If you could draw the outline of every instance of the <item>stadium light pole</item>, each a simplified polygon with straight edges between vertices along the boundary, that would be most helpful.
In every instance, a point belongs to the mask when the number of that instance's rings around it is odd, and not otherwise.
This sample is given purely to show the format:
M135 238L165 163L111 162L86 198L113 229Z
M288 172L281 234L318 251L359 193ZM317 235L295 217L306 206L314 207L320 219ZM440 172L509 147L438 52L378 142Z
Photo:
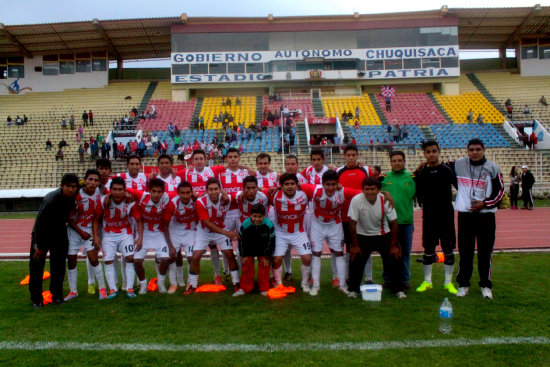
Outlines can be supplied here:
M282 169L284 172L284 159L285 155L284 148L284 142L283 125L283 121L281 117L280 121L281 141L282 160Z

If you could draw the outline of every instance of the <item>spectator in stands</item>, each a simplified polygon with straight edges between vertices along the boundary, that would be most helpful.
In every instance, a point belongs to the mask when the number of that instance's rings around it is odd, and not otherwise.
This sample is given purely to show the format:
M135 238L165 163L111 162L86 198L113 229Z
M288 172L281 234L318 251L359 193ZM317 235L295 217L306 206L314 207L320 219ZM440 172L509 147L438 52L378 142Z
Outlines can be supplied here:
M347 122L348 118L347 113L347 111L344 111L341 116L342 123L343 122Z
M146 146L145 144L141 139L137 146L137 153L139 157L143 158L144 156L145 150L146 152Z
M79 163L84 163L84 155L85 151L81 143L77 151L79 155Z
M474 115L472 109L470 109L467 116L467 119L470 124L472 124L474 119Z
M134 106L131 111L133 112L136 117L138 115L138 111L136 107Z
M204 130L205 128L204 117L202 116L200 116L199 122L199 126L200 130Z
M351 141L352 146L353 145L357 145L357 142L355 138L353 137Z
M400 132L398 124L393 130L392 137L392 142L399 142Z
M178 135L176 135L173 140L174 142L174 148L176 151L179 147L181 142L181 137Z
M525 105L523 110L523 114L527 117L531 114L531 112L528 106L529 105Z
M151 138L151 141L153 149L155 149L155 151L158 147L158 143L159 139L156 133L155 132Z
M477 118L477 123L479 124L483 124L484 122L484 120L482 114L480 113Z
M22 125L23 125L23 122L20 116L18 115L17 115L15 123L17 126Z
M521 136L519 137L520 141L525 149L526 148L528 147L529 136L523 131L522 133L521 131Z
M81 140L82 139L84 138L84 130L81 124L78 129L78 134Z
M401 132L402 140L404 140L408 138L408 126L405 124L403 124L401 128Z
M315 145L316 141L315 137L312 135L310 136L309 145Z
M222 98L221 102L221 106L224 106L225 108L226 104L225 98Z
M167 153L168 145L166 141L167 140L163 140L162 144L161 142L160 150L160 154L165 154Z
M236 99L236 106L241 106L241 100L238 96Z
M97 159L99 151L99 148L98 143L95 139L90 145L90 147L91 159L93 160Z
M94 116L92 111L90 110L89 109L88 116L90 126L93 126L94 124Z
M28 118L24 113L23 118L23 124L26 124L28 122Z
M61 147L59 147L55 157L56 161L61 160L63 160L64 156L63 148Z
M110 148L110 145L105 142L102 142L101 147L101 156L104 160L105 159L109 157Z
M46 147L45 149L47 150L51 150L52 148L52 143L49 138L46 142Z
M168 129L170 137L173 139L175 135L175 130L174 125L170 122L168 126Z
M12 120L11 116L7 116L7 122L6 126L12 126Z
M288 118L290 115L290 111L287 105L285 105L283 109L283 116Z
M78 145L80 142L80 136L77 132L75 135L75 140Z
M123 158L124 154L125 147L123 143L122 142L118 142L120 143L117 146L117 157L119 158Z
M540 102L543 106L548 107L548 104L546 98L543 96L542 95L540 99L539 100L539 104Z
M68 145L64 139L63 137L59 143L58 142L58 147L61 148L66 147L64 146L68 146Z
M506 108L507 108L507 107L512 105L512 102L510 98L508 98L505 102L504 104Z
M83 126L87 127L88 125L88 115L84 109L84 111L82 115Z
M67 125L67 122L65 116L62 116L61 125L62 129L66 129Z
M534 131L532 131L531 135L529 137L529 148L534 150L535 148L536 150L536 144L538 143L538 139Z
M360 111L359 106L356 106L355 111L355 118L358 119L360 118Z
M150 140L145 143L146 149L144 152L144 154L145 156L149 156L151 151L153 150L153 147L151 142Z
M511 209L513 210L517 210L518 208L517 206L519 190L519 185L521 181L521 175L517 172L516 167L517 166L512 166L509 176L510 180L510 193Z
M156 107L155 105L151 105L151 115L150 117L154 119L156 119L157 114Z
M227 107L231 107L232 103L231 99L228 97L227 98L225 102L225 104Z
M99 134L96 135L96 139L97 141L99 146L101 146L101 145L103 141L103 136Z
M513 117L513 106L511 105L507 105L509 106L506 106L507 113L507 117L510 119L514 118Z
M344 145L348 145L349 141L349 139L347 135L344 135L344 137L342 141L343 146Z
M386 111L391 112L392 108L391 110L391 97L387 96L385 96L385 103Z
M535 179L532 173L528 169L528 165L524 165L520 168L522 168L521 180L521 184L523 204L523 209L533 210L534 204L532 194L532 188L535 182Z

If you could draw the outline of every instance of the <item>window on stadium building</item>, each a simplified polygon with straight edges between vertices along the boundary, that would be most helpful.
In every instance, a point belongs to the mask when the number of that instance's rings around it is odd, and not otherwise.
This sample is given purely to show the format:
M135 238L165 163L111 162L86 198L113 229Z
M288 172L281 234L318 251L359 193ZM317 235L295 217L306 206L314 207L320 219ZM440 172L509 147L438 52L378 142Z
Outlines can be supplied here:
M107 69L107 59L92 59L92 71L106 71Z
M0 79L7 79L8 74L7 73L7 66L3 65L0 65Z
M208 74L208 64L191 64L191 74Z
M223 63L218 63L220 64L209 64L209 73L212 74L226 74L227 72L227 64Z
M247 63L246 66L246 72L249 73L263 73L263 63Z
M459 61L458 57L453 57L451 58L441 58L441 67L458 67L459 65Z
M24 65L8 65L7 68L7 73L9 78L24 78Z
M190 65L188 64L173 64L172 67L172 74L189 74L190 72Z
M422 61L422 67L425 68L439 68L440 66L440 59L438 58L423 58Z
M91 60L76 60L76 72L91 72Z
M390 60L385 60L384 62L386 71L387 70L389 70L402 69L403 65L402 59L392 59Z
M43 75L55 76L59 74L59 62L44 62L43 65Z
M383 70L384 68L384 61L382 60L370 60L366 62L366 66L367 70Z
M359 60L344 60L340 61L333 61L325 63L330 65L330 68L326 70L355 70L360 69L359 64L360 64Z
M244 73L245 71L245 64L243 63L229 63L227 64L228 68L228 73Z
M550 46L541 46L539 49L539 59L550 59Z
M59 66L59 74L74 74L75 70L75 66L74 61L60 61Z
M522 46L521 49L521 58L524 59L534 59L538 58L538 47L536 46Z
M421 68L421 59L404 59L403 61L405 70L406 69L417 69Z

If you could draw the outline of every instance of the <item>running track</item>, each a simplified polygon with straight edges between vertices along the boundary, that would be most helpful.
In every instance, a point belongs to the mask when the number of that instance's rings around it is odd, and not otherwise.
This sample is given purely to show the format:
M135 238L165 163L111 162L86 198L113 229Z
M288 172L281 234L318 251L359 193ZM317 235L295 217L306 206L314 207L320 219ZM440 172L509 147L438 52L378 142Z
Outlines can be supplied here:
M496 217L497 221L496 243L495 248L499 250L524 249L539 249L550 248L550 207L542 207L532 211L522 210L499 210ZM28 254L30 243L30 235L34 221L33 219L6 219L0 221L0 258L4 254ZM416 210L414 214L415 228L413 243L413 252L421 252L421 212Z

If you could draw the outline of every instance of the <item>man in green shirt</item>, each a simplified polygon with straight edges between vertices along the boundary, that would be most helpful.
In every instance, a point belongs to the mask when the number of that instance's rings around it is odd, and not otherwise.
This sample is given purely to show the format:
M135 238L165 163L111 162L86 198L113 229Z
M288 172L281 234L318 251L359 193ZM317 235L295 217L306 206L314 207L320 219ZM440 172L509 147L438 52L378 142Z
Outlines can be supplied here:
M405 166L405 154L401 151L392 151L390 154L391 171L381 175L380 178L382 182L382 190L390 193L393 198L397 213L398 229L398 241L401 247L401 257L404 267L404 271L401 279L406 289L410 288L409 282L410 280L410 254L412 246L412 241L414 229L413 218L413 210L414 206L413 199L415 195L416 187L414 174L406 171ZM390 277L384 273L384 279L385 283L389 283Z

